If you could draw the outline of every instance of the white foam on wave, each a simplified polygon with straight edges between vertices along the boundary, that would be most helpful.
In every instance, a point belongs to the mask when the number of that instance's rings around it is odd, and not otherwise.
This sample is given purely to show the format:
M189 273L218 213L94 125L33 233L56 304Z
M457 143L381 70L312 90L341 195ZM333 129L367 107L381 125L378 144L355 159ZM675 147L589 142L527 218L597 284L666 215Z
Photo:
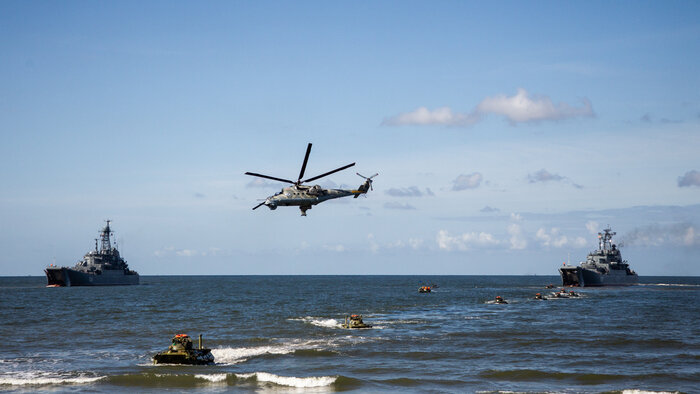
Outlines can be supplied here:
M73 375L63 375L45 372L25 372L23 373L16 373L0 375L0 386L6 385L13 386L40 385L76 384L86 384L95 382L105 378L105 376L88 376L83 374Z
M222 382L226 380L227 378L227 374L223 373L225 374L197 374L193 376L196 378L205 380L216 383L217 382Z
M700 285L694 284L675 284L661 283L658 283L654 284L644 284L647 286L656 286L675 287L700 287Z
M214 356L216 363L231 364L237 364L245 361L250 358L267 354L287 354L292 352L295 350L291 346L282 344L277 346L267 346L251 347L233 348L229 347L227 348L211 349L211 351Z
M663 391L652 391L633 389L627 389L622 391L623 394L676 394L680 392L678 391L669 392Z
M233 347L213 349L211 351L215 358L216 364L236 364L244 362L251 358L268 354L276 355L280 355L292 353L298 350L321 349L333 348L339 346L332 340L308 340L304 341L296 340L289 342L284 342L279 344L251 347L231 348Z
M341 327L341 323L334 319L312 319L311 321L310 319L310 324L321 327L335 328L339 328Z
M287 320L294 321L301 321L313 325L321 327L332 328L342 328L341 322L335 319L329 319L319 318L308 316L301 318L292 318Z
M272 383L277 385L301 388L305 388L322 387L332 385L337 380L338 376L307 377L299 378L301 377L289 377L281 376L265 372L253 372L255 373L240 374L236 374L236 377L242 379L249 379L254 377L258 382L267 383Z

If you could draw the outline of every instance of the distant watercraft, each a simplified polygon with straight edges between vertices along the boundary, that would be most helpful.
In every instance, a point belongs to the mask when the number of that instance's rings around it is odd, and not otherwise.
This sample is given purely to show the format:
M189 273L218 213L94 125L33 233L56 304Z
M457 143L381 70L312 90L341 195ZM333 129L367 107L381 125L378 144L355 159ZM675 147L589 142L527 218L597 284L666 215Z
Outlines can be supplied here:
M581 262L579 266L573 266L565 264L559 270L562 280L564 286L612 286L633 285L638 283L638 275L630 269L626 260L622 260L620 252L616 245L612 243L612 236L616 234L609 227L598 234L599 242L599 249L589 253L585 262Z
M121 285L139 285L139 273L130 270L126 262L121 256L117 248L112 246L110 238L112 233L109 225L111 220L107 220L107 224L102 230L100 236L100 246L98 250L98 239L95 240L95 250L89 252L73 267L58 267L52 264L45 269L49 287L80 286Z

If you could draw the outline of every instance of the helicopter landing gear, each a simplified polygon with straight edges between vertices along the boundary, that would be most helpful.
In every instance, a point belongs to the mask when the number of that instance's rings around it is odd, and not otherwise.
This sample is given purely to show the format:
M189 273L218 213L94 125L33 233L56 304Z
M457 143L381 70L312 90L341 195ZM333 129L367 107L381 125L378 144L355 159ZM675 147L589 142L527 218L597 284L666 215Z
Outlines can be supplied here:
M301 216L307 216L306 213L307 210L313 208L310 206L300 206L301 214Z

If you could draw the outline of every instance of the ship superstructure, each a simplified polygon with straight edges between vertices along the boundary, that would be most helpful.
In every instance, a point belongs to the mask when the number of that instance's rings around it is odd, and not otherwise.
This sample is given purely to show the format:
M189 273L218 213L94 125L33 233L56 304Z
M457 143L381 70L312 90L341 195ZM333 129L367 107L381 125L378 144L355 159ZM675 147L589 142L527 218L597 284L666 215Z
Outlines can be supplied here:
M637 284L638 280L638 276L634 271L630 269L626 260L622 260L620 251L613 242L612 237L617 234L609 228L605 228L602 233L598 233L599 243L598 249L589 253L585 262L581 262L579 266L565 265L559 269L564 286L616 286Z
M111 285L139 285L139 274L129 268L126 261L121 257L117 247L112 245L111 238L112 232L110 226L111 221L107 219L107 225L101 230L99 239L95 239L95 250L88 252L74 267L58 267L52 264L45 269L49 286L88 286Z

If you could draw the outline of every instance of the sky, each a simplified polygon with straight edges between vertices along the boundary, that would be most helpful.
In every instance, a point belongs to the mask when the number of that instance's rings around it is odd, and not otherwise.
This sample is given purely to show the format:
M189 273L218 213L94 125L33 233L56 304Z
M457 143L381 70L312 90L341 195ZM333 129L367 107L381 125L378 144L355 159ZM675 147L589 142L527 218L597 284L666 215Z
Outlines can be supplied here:
M92 248L105 219L110 219L119 248L132 269L143 275L394 274L431 275L555 275L562 262L576 263L597 247L597 232L610 225L625 258L640 275L700 275L700 14L697 1L498 1L265 2L191 1L2 1L0 9L0 275L42 275L47 264L72 265ZM294 180L309 142L314 143L305 175L310 177L356 161L356 166L316 181L326 188L356 188L364 181L355 174L374 175L374 190L363 197L338 199L315 206L302 218L297 207L250 209L285 185L244 175L248 171Z

